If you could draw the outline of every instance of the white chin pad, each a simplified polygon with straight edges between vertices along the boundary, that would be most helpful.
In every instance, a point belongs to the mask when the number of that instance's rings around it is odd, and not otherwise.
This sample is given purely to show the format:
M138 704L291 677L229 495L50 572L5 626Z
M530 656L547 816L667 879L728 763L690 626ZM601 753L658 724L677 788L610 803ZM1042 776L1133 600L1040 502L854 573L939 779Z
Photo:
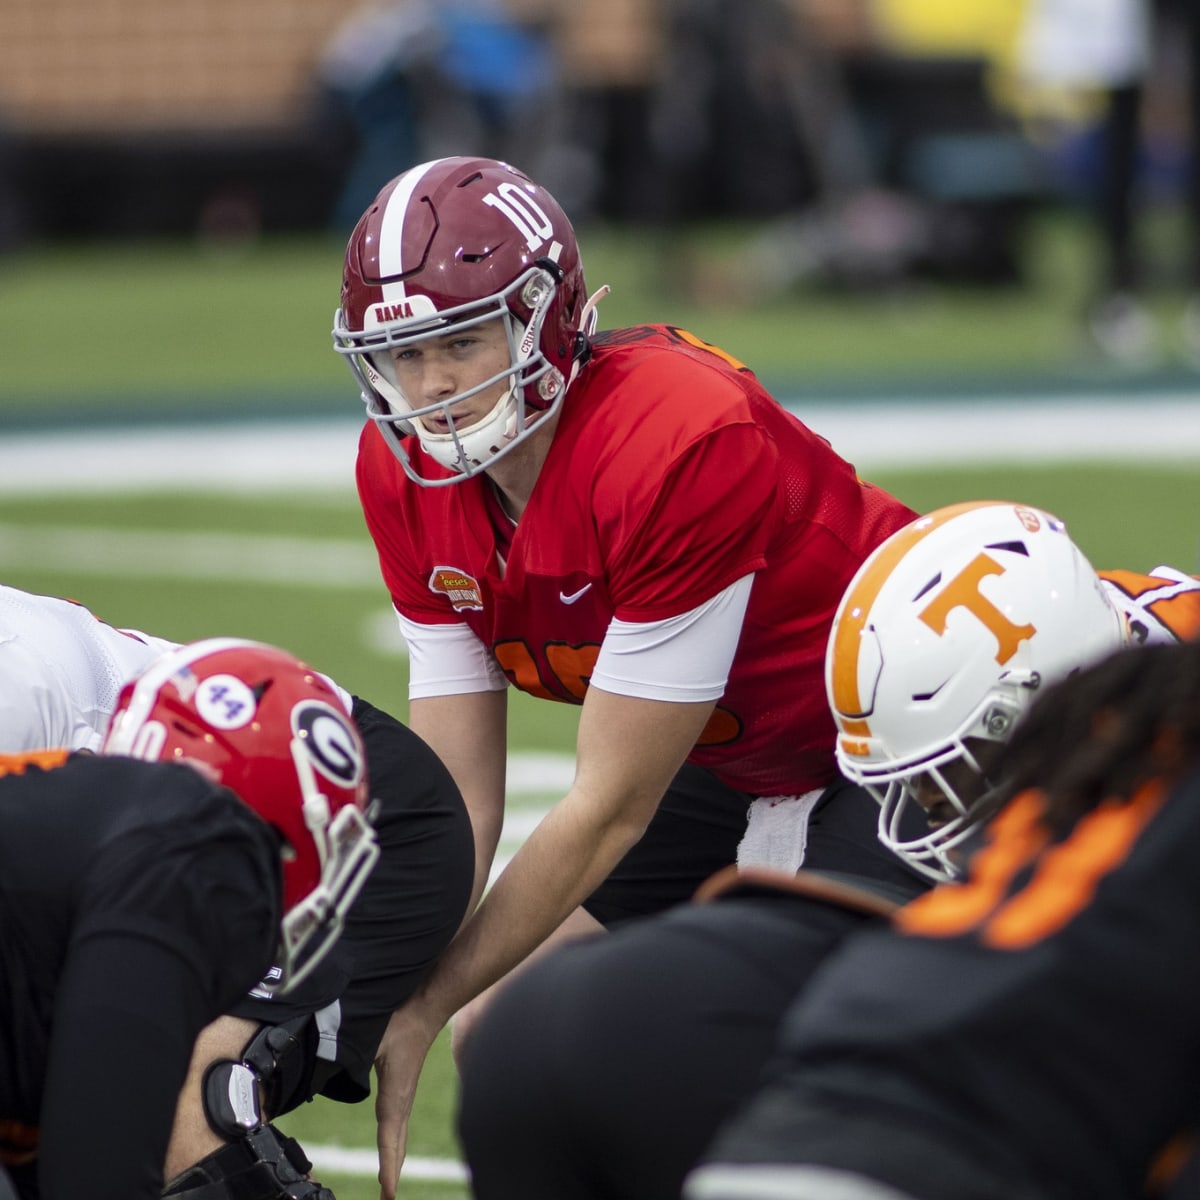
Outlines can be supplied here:
M517 415L518 403L515 386L510 386L493 407L483 418L464 428L455 427L452 433L434 433L415 422L421 445L430 456L449 469L464 472L482 468L517 432Z
M455 434L460 441L484 429L496 420L513 398L513 388L511 385L499 398L493 408L477 421L468 426L453 425L454 432L438 433L428 430L421 421L413 422L418 428L418 435L423 446L453 443ZM449 414L453 424L453 413Z

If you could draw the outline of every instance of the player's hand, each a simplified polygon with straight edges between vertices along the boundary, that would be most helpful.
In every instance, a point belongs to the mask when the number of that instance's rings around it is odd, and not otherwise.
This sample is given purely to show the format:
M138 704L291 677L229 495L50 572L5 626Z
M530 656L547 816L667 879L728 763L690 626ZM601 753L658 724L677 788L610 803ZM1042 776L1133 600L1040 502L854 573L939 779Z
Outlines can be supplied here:
M437 1032L411 1003L393 1014L378 1047L375 1060L377 1087L375 1106L379 1163L378 1177L381 1200L395 1200L400 1172L406 1152L409 1119L421 1070Z

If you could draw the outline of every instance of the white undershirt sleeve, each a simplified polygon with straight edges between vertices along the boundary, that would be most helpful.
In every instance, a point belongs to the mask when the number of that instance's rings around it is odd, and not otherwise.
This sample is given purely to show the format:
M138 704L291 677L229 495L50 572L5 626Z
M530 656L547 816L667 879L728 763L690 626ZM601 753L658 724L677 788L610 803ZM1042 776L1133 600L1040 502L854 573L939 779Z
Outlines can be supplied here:
M508 687L508 680L485 645L465 623L432 625L414 622L397 612L400 629L408 648L410 668L409 700L486 691L499 691Z
M659 621L640 623L611 620L590 682L610 693L673 702L698 702L719 699L725 689L751 590L753 575L746 575L691 611ZM465 623L432 625L414 622L397 613L400 630L408 647L410 666L409 699L503 690L509 682L486 647Z
M683 614L655 622L633 623L614 619L610 622L590 683L607 692L639 698L685 703L719 699L724 692L740 635L754 575L742 577L703 604Z

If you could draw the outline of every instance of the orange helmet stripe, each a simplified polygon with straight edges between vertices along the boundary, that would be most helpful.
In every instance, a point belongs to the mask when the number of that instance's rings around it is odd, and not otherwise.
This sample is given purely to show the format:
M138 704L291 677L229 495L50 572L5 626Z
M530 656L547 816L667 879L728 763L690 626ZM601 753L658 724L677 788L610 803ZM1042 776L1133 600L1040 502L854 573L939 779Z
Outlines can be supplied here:
M1007 504L1002 501L971 501L945 507L915 520L895 533L877 548L874 559L842 600L834 636L831 681L833 703L844 733L865 737L871 736L864 715L858 683L861 636L879 592L899 562L912 548L937 529L958 516L983 507ZM843 743L848 753L855 752Z

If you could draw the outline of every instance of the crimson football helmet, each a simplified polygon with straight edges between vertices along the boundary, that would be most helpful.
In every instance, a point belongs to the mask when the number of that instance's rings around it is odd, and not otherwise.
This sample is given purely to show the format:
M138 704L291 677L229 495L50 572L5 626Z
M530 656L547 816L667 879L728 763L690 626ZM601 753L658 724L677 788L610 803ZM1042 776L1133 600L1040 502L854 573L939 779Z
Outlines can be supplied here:
M595 326L595 303L606 289L587 299L580 253L572 226L551 194L508 164L485 158L452 156L413 167L385 185L352 232L345 255L341 302L334 318L334 347L346 357L368 411L412 480L429 487L451 484L478 473L524 440L543 418L556 411L580 364L584 338ZM421 342L501 318L508 347L508 366L472 388L432 403L405 394L393 366L393 355ZM468 397L506 383L503 395L485 416L462 427L456 423L454 406ZM448 471L431 473L420 469L411 439L414 434L427 454Z
M1012 503L978 501L935 510L894 533L867 558L847 588L836 614L826 654L826 689L838 730L836 757L843 775L865 786L881 804L877 834L883 843L927 876L941 881L958 874L952 852L992 809L1003 746L1041 688L1125 645L1128 627L1090 564L1068 535L1062 521L1047 512ZM924 801L930 832L915 838L900 832L907 805Z
M380 851L366 812L367 783L364 744L328 680L284 651L261 643L235 639L210 639L174 648L156 659L121 690L99 753L188 764L230 790L279 833L284 893L277 980L263 985L270 990L286 991L310 973L339 935L346 912L366 881Z

